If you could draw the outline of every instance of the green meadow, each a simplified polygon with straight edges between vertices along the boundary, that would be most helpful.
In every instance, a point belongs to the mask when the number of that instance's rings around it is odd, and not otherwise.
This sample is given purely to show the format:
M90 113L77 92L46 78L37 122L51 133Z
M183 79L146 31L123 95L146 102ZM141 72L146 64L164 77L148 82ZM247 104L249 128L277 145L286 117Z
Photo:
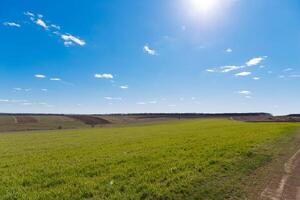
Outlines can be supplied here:
M277 156L277 146L295 135L299 125L290 123L247 123L228 120L184 120L141 125L133 125L122 127L48 131L24 132L0 134L0 200L48 200L55 199L59 200L100 199L159 199L163 200L172 199L221 200L226 199L246 199L245 180L249 178L255 170L269 162Z

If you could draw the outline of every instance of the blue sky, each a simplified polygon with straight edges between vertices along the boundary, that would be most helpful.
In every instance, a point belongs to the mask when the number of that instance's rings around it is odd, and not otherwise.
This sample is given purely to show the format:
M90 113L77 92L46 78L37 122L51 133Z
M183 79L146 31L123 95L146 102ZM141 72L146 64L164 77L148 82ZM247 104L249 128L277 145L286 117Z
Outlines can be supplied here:
M278 1L266 0L145 0L138 1L128 0L114 0L106 1L98 0L80 1L62 0L26 1L0 0L0 112L76 113L170 112L270 112L274 114L300 113L299 93L300 79L300 2L295 0Z

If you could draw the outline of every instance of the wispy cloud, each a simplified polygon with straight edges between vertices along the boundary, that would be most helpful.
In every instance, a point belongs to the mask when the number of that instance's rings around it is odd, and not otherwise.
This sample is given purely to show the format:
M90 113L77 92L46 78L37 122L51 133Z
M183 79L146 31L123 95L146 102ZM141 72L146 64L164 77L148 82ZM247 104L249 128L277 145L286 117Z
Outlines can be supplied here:
M55 29L60 30L62 28L60 26L53 24L50 25L50 26Z
M115 77L111 74L107 74L105 73L103 74L95 74L94 76L95 78L104 79L112 79Z
M244 66L229 65L227 66L223 66L215 68L207 69L206 68L206 72L213 72L226 73L239 70L244 68Z
M249 60L246 64L248 67L255 66L261 63L266 57L255 57L257 58L253 58Z
M300 78L300 74L298 75L299 74L295 74L288 76L291 78Z
M247 90L241 90L243 91L238 91L239 94L244 96L244 97L248 99L252 99L252 92Z
M251 72L239 72L241 73L236 73L235 76L239 77L244 76L248 76L252 74Z
M152 49L146 44L143 49L145 50L143 51L150 55L157 55L156 50Z
M151 100L153 101L148 101L138 102L135 104L139 105L144 105L151 104L155 104L159 103L155 100Z
M21 26L21 25L15 22L4 22L3 25L6 26L15 27L20 28Z
M48 30L49 27L48 26L42 19L37 19L35 22L36 24L42 27L47 30Z
M258 57L251 59L244 65L228 65L219 67L215 67L206 69L206 72L209 72L214 73L212 72L221 73L227 73L240 70L253 66L259 65L263 60L267 58L266 56L264 57ZM239 72L241 73L236 73L235 76L244 76L251 75L251 72Z
M23 89L21 88L13 88L13 90L17 91L21 91Z
M123 99L119 97L104 97L105 100L112 100L121 101Z
M10 100L4 99L0 99L0 103L8 103L9 101Z
M37 75L33 75L37 78L42 79L46 78L46 75L40 74L35 74Z
M28 92L32 90L31 88L13 88L14 91L18 92L23 91L24 92Z
M86 46L86 42L78 37L75 36L68 33L62 33L60 32L61 28L61 26L51 23L47 20L47 22L43 19L43 15L39 14L35 14L31 12L25 12L24 15L28 16L31 21L35 24L44 28L48 33L53 34L59 37L64 41L64 45L67 47L74 45Z
M25 106L32 106L33 104L34 103L26 102L25 103L21 103L20 105Z
M171 105L168 105L168 107L175 107L177 106L173 104L169 104Z
M237 70L244 68L244 66L224 66L220 68L221 70L221 72L225 73Z
M260 77L253 77L253 80L260 80Z
M61 78L50 78L50 81L61 81Z
M293 71L293 68L287 68L283 70L284 72Z
M82 46L86 45L86 42L83 40L70 34L62 34L61 37L65 42L64 43L65 46L70 46L74 43L78 45Z
M32 17L36 17L34 16L36 15L31 12L27 11L28 12L24 12L24 15Z
M232 53L234 51L230 48L229 48L225 50L227 53Z
M124 85L119 87L122 89L128 89L130 87L128 85Z
M206 72L211 72L209 73L217 72L213 69L206 69Z
M245 90L241 90L243 91L238 91L239 94L246 95L251 95L253 93L251 91Z

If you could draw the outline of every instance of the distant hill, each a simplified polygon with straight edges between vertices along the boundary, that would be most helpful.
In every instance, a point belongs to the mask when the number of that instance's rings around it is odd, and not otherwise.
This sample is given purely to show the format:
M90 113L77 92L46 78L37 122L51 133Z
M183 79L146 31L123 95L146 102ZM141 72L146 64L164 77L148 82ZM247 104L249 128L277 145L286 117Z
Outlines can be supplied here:
M288 117L300 117L300 114L290 114L292 115L288 115Z

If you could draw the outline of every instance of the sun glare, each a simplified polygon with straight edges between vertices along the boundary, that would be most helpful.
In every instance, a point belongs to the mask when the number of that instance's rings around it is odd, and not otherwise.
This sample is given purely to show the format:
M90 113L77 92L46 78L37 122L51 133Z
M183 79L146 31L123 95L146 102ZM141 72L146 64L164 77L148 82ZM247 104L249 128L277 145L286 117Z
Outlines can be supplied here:
M220 0L189 0L189 9L191 13L191 14L196 15L201 15L204 17L208 17L217 14L222 6L221 5L221 4L225 3Z
M194 9L199 12L205 12L205 13L209 12L213 12L214 10L217 6L218 5L217 0L191 0L191 2L193 9Z

